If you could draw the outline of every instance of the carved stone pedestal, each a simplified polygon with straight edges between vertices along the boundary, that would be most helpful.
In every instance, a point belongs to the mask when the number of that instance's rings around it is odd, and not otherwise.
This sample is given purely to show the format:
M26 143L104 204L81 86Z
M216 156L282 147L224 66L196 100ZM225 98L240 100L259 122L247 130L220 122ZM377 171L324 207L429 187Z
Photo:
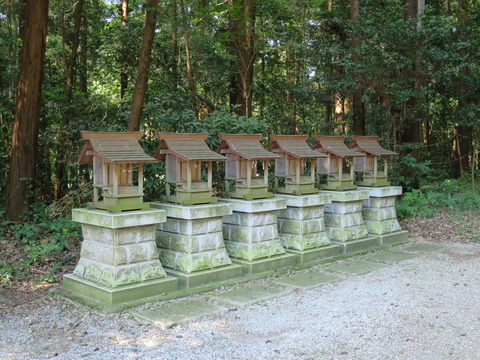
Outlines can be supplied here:
M82 224L83 240L80 259L73 273L64 276L64 287L76 295L86 298L87 302L96 303L110 306L128 303L146 302L151 298L177 289L177 280L167 276L159 260L155 240L155 234L156 224L165 221L165 211L149 210L118 213L111 213L103 210L85 209L72 209L72 220Z
M277 218L278 210L286 208L286 200L278 198L272 199L253 200L223 199L219 200L223 203L229 204L232 208L232 215L224 217L223 230L223 235L228 253L235 262L242 264L244 273L258 273L295 265L295 256L290 254L286 254L285 250L280 241L277 225Z

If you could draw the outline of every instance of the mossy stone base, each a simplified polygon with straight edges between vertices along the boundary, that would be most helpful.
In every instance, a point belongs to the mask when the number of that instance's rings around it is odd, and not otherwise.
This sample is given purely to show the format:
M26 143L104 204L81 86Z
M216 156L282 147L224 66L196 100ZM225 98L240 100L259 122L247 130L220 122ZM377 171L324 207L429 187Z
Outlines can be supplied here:
M302 264L320 260L334 257L338 256L342 254L342 247L337 244L329 244L331 245L324 246L317 248L305 250L300 250L286 249L287 253L296 255L296 264Z
M160 210L134 211L135 212L114 214L102 210L72 209L72 220L82 223L83 242L79 261L73 273L76 277L91 281L100 285L112 288L143 282L166 277L166 274L158 258L158 253L155 242L155 232L156 224L165 220L165 212Z
M336 191L330 193L332 200L331 204L325 204L325 211L324 218L327 236L331 241L342 242L349 242L365 238L368 233L363 220L362 211L362 201L368 198L368 191L353 190L340 192Z
M393 232L388 234L380 235L371 235L371 237L374 237L379 239L381 247L382 246L386 246L395 245L407 242L409 238L409 234L408 231L404 230L400 230L400 231Z
M181 289L186 289L198 287L216 282L220 282L242 276L242 266L237 264L233 264L222 267L189 273L185 273L185 272L167 269L167 274L175 277L178 281L178 287Z
M369 234L374 235L381 236L401 231L401 228L397 218L395 207L396 196L402 193L401 187L393 186L386 186L388 187L376 188L361 188L369 191L369 198L364 200L362 206L362 212L365 226Z
M268 258L264 258L250 261L246 260L238 259L233 258L233 262L242 266L243 274L257 274L276 270L288 267L293 267L296 263L296 256L293 254L285 254Z
M148 302L152 298L177 290L177 279L168 276L163 278L121 286L114 288L101 285L80 277L70 274L64 275L63 284L64 288L72 292L73 295L83 300L88 304L92 306L113 307L120 305L127 305L131 303L139 304Z
M277 224L277 215L279 209L284 209L286 202L282 199L260 200L247 201L232 199L221 200L232 205L232 215L224 216L223 227L223 236L228 253L232 258L250 261L285 254L285 250L282 245L279 238Z
M343 178L339 180L338 176L334 175L328 175L326 184L322 184L321 183L320 188L324 190L345 191L350 190L354 190L358 187L354 183L354 179L349 177L348 175L344 174Z
M274 256L285 254L285 250L281 244L278 237L268 241L262 241L258 243L241 243L243 242L225 240L225 244L228 254L233 258L239 259L243 259L249 261L260 259L267 258Z
M377 237L367 237L360 239L347 242L335 241L331 241L335 244L339 245L341 249L342 254L352 254L366 251L370 250L375 249L381 246L381 240Z
M326 234L324 220L324 204L330 203L330 197L326 195L315 194L315 195L292 196L290 195L276 195L277 197L286 199L287 204L287 208L279 211L278 218L278 227L280 239L284 248L301 251L330 245L330 241Z
M161 263L168 268L186 273L190 273L231 265L231 261L226 250L222 232L223 216L231 213L231 209L228 205L222 204L203 205L200 212L195 206L168 205L154 204L158 208L164 208L167 212L167 222L158 224L156 240Z

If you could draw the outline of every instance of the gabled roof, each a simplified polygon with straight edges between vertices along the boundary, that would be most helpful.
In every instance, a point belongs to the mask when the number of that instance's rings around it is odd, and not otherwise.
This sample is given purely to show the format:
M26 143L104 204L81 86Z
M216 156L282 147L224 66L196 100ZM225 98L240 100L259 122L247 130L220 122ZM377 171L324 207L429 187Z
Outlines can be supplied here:
M312 149L319 149L316 150L327 154L331 154L340 157L356 157L365 156L365 154L359 152L348 148L344 142L345 136L326 136L316 135L315 138L318 141L313 145Z
M317 158L326 157L326 155L317 151L312 150L306 141L308 139L308 135L271 135L270 137L273 142L268 149L269 151L278 150L283 153L287 154L295 158L303 159L308 158Z
M219 134L222 141L217 151L222 154L227 153L231 153L248 160L267 160L280 158L280 156L268 151L264 149L260 141L263 135L259 134L241 134L237 135L231 134Z
M208 137L208 133L187 134L181 133L164 133L160 132L156 134L160 142L154 155L155 158L161 160L165 160L167 154L175 156L186 161L226 161L225 157L211 150L205 142Z
M382 156L393 156L398 155L398 153L382 148L378 142L379 138L378 136L352 136L353 143L350 146L350 148L364 153L381 157Z
M138 142L142 135L142 132L129 132L125 133L115 132L99 132L81 131L81 135L85 142L78 159L79 163L89 163L93 161L93 155L98 156L108 163L154 163L158 161L145 153Z

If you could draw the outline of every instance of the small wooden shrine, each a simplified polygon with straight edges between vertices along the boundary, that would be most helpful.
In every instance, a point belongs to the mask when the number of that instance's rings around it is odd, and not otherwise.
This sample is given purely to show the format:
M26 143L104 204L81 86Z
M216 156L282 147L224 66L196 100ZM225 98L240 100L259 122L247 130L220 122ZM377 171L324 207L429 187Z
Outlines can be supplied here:
M268 191L268 160L280 159L280 156L266 150L262 146L261 142L262 134L256 134L251 135L243 134L237 135L231 134L219 134L222 141L218 149L218 152L225 155L227 161L225 167L225 189L227 196L249 200L273 197L272 193ZM230 180L234 180L234 191L230 191ZM262 165L263 169L263 180L260 176L259 171L261 171L258 165Z
M166 162L166 201L186 205L217 203L218 199L213 196L212 181L212 163L215 161L225 161L225 157L211 150L205 142L208 137L208 133L187 134L179 133L162 133L160 132L156 134L160 142L154 155L155 158Z
M156 163L158 161L145 153L138 142L142 135L141 132L129 132L125 133L111 132L98 132L82 131L81 135L85 142L78 159L79 163L93 163L93 177L94 199L93 203L89 203L89 208L94 208L117 212L132 210L149 209L149 204L143 202L143 163ZM135 170L133 165L137 163L137 185L134 185L133 176Z
M344 190L353 190L358 187L354 184L354 167L352 163L353 158L358 157L364 157L364 154L347 147L344 142L345 136L327 136L315 135L316 142L312 148L328 156L317 160L317 174L323 174L327 175L326 184L321 184L319 185L322 189L343 191Z
M312 150L307 143L308 135L271 135L272 143L268 150L281 156L281 158L275 160L275 186L276 192L281 193L297 195L313 194L319 191L315 186L315 174L316 162L318 158L326 158L327 156L317 151ZM284 186L279 187L279 178L284 178ZM305 169L309 164L310 175L305 175Z
M359 185L373 187L389 186L390 184L387 179L388 173L388 158L397 155L397 153L381 147L378 142L379 138L378 136L352 136L353 141L349 148L362 153L365 154L365 157L356 157L354 160L354 170L362 173L362 180L356 182ZM383 171L378 171L379 163L383 161Z

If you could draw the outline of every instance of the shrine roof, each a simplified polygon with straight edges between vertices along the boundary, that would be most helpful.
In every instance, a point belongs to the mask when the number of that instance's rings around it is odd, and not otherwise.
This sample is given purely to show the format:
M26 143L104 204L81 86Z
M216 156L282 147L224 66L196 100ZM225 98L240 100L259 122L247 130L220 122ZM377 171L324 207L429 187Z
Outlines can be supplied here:
M345 145L344 141L345 137L343 136L328 136L316 135L315 138L318 141L313 145L312 149L319 149L316 150L327 154L331 154L340 157L357 157L366 156L363 153L350 149Z
M89 163L93 161L93 156L98 156L108 163L155 163L157 160L145 153L138 141L142 137L142 132L129 132L125 133L115 132L99 132L81 131L81 135L85 142L78 159L79 163Z
M205 141L208 137L208 133L197 133L193 134L175 133L162 133L160 132L156 134L160 142L154 155L155 158L161 160L165 160L167 155L172 155L186 161L226 161L225 157L211 150L208 146Z
M350 148L370 155L380 156L394 156L399 154L395 152L387 149L382 148L378 142L379 138L378 136L352 136L353 143L350 146Z
M259 134L240 134L236 135L232 134L220 134L220 138L222 141L217 151L223 154L227 153L231 153L248 160L267 160L280 158L280 156L264 149L260 141L263 135Z
M278 150L283 153L287 154L295 158L303 159L308 158L317 158L326 157L326 155L317 151L311 149L307 143L308 135L271 135L270 137L273 142L268 149L270 151Z

